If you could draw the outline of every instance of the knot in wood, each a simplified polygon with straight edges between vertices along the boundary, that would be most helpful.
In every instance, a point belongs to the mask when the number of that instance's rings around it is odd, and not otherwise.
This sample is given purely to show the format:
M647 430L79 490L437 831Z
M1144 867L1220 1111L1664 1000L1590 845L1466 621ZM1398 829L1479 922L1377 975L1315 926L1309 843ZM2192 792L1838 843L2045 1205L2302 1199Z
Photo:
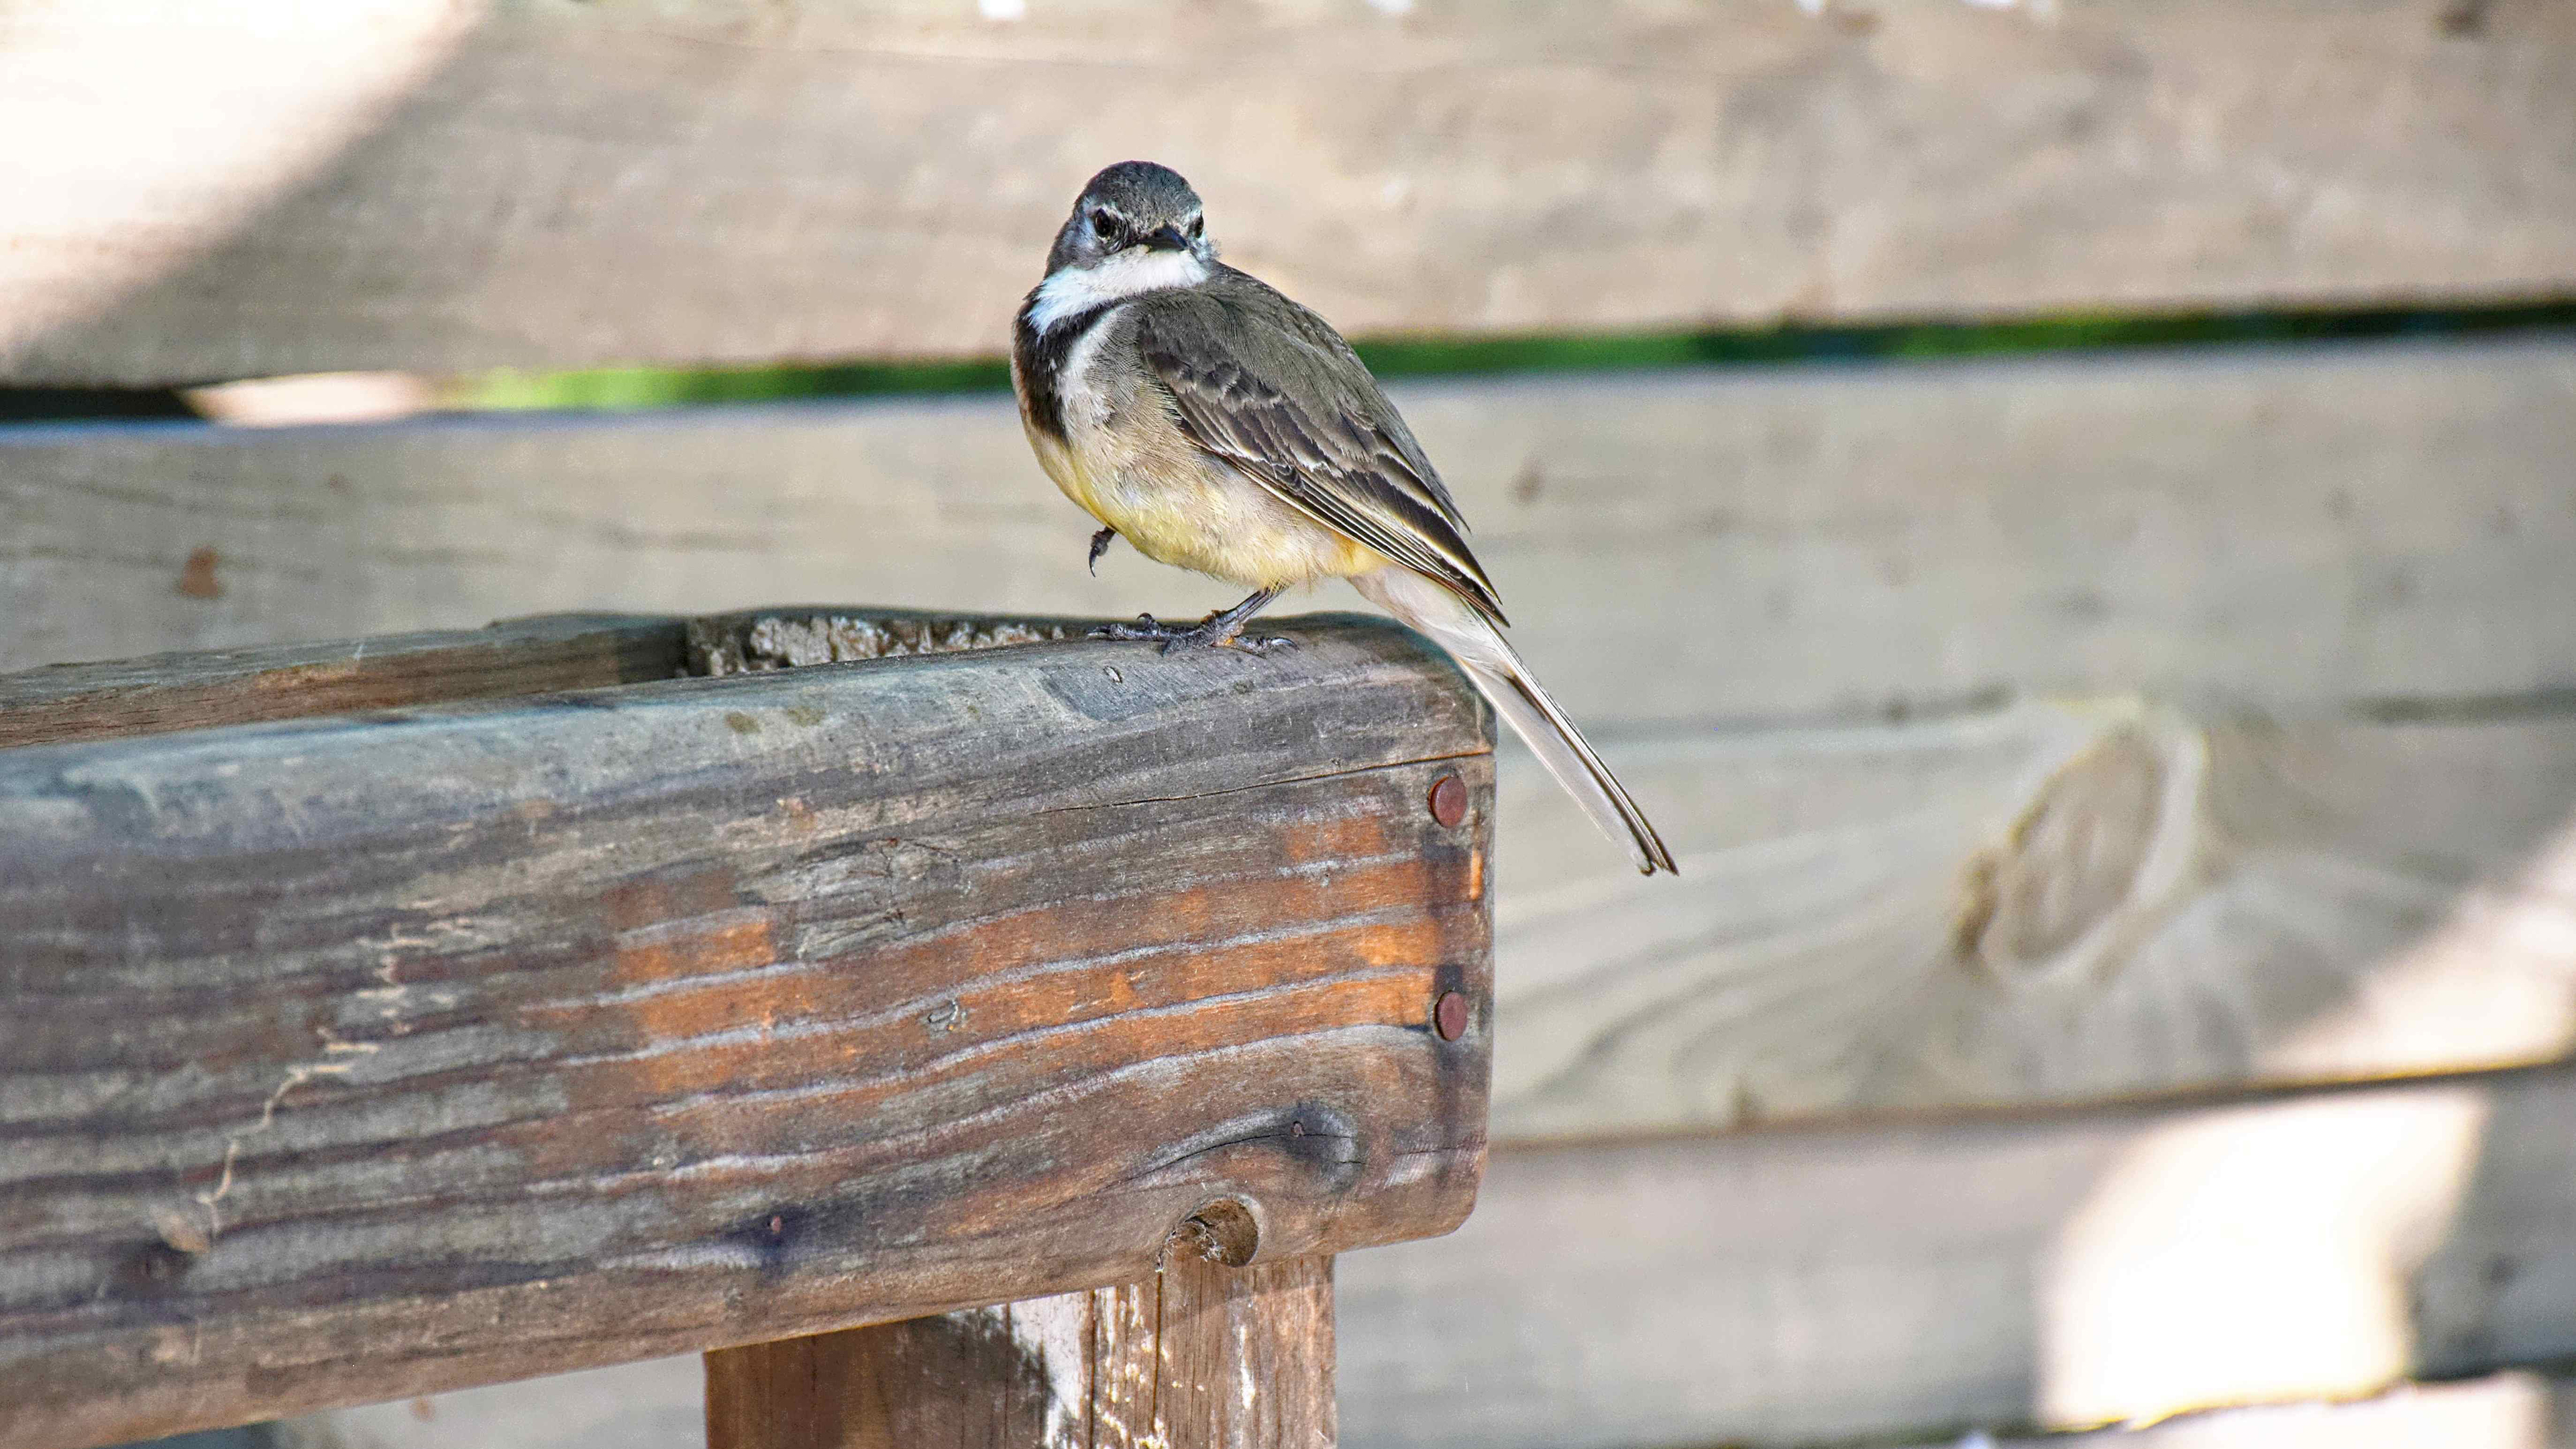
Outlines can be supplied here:
M2103 933L2132 903L2153 892L2141 887L2161 846L2188 849L2190 801L2175 796L2196 786L2197 770L2176 771L2181 761L2139 725L2125 723L2059 766L2014 821L2003 842L1979 851L1967 864L1953 930L1956 953L2006 981L2085 968L2101 956Z

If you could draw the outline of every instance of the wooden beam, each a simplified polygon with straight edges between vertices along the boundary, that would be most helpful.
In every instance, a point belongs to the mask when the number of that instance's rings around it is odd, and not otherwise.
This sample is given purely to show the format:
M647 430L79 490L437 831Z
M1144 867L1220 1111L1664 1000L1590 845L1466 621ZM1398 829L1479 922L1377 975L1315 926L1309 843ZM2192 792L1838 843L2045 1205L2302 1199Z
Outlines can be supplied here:
M1330 1449L1335 1441L1332 1262L1318 1257L1236 1268L1180 1251L1150 1278L1134 1284L711 1353L705 1358L708 1449L907 1449L923 1445L991 1445L998 1449Z
M320 371L995 353L1076 188L1099 165L1136 155L1172 162L1198 182L1229 255L1356 333L1528 332L2068 310L2216 308L2558 294L2576 282L2576 19L2562 5L2286 0L1982 7L1914 0L1822 4L1443 6L1384 11L1150 0L1036 6L1003 24L961 6L770 7L702 0L654 7L411 7L294 36L209 21L136 30L74 6L23 20L11 33L9 130L84 138L0 226L0 376L13 383L157 383ZM168 77L146 93L107 82L140 73Z
M1935 711L2001 693L2154 695L2278 707L2513 694L2576 686L2576 516L2566 505L2566 458L2576 455L2576 342L2530 341L2231 350L1887 366L1720 369L1403 385L1394 393L1458 495L1538 673L1592 729ZM0 667L436 628L571 608L701 613L770 598L846 598L854 586L933 609L1048 615L1184 614L1240 595L1114 547L1091 578L1081 565L1092 523L1041 478L1007 397L983 397L585 417L497 418L271 431L168 425L0 429ZM191 557L213 549L212 597L181 593Z
M0 1439L53 1449L1138 1280L1179 1222L1231 1201L1257 1226L1256 1262L1447 1230L1467 1211L1481 1161L1489 1011L1484 808L1453 832L1422 801L1444 774L1489 795L1486 714L1443 661L1382 624L1292 620L1298 651L1266 659L1068 642L0 752L0 1323ZM1444 991L1477 1003L1467 1035L1445 1042L1430 1017Z
M2576 1353L2576 1223L2566 1185L2576 1177L2576 1069L2561 1067L2237 1100L1605 1143L1494 1153L1473 1217L1452 1237L1348 1256L1339 1265L1342 1421L1351 1440L1395 1449L1603 1449L1722 1443L1764 1448L2079 1427L2208 1407L2355 1398L2405 1382L2562 1361Z

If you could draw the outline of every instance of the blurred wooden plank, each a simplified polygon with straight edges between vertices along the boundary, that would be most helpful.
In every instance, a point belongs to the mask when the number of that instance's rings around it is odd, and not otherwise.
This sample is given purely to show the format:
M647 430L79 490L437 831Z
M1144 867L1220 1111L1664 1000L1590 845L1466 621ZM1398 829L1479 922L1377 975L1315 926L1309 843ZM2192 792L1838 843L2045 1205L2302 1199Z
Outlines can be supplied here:
M596 687L672 678L684 672L682 620L668 616L560 615L499 623L474 631L438 631L315 644L286 644L44 668L0 677L0 747L126 736L412 705Z
M992 354L1077 186L1097 166L1132 155L1170 161L1200 183L1231 256L1357 333L1553 330L2558 294L2576 277L2576 12L2542 0L2458 6L2411 0L2154 0L2124 5L1778 4L1311 5L1114 0L1036 5L1006 24L957 5L779 6L720 0L638 9L545 3L471 12L423 0L392 0L339 27L142 26L67 5L18 20L9 36L10 129L85 140L23 179L0 252L0 375L13 382L168 382L353 368L449 369L861 355ZM270 83L211 86L236 70Z
M1949 1437L1911 1449L2435 1449L2576 1449L2576 1382L2559 1375L2517 1371L2463 1381L2409 1385L2367 1399L2218 1409L2149 1424L2056 1434ZM1865 1449L1884 1449L1880 1439Z
M2372 1398L2225 1409L2192 1414L2145 1426L2048 1434L1988 1433L1973 1427L1925 1439L1913 1449L2430 1449L2576 1449L2576 1381L2551 1373L2513 1371L2453 1382L2410 1384ZM338 1411L297 1425L307 1435L335 1435L357 1449L699 1449L701 1401L692 1360L670 1360L420 1400L420 1409L401 1403ZM1885 1435L1853 1442L1851 1449L1887 1449Z
M706 1357L707 1449L903 1449L931 1445L991 1446L995 1449L1333 1449L1334 1433L1332 1259L1315 1257L1233 1268L1181 1250L1141 1283L708 1353Z
M1786 1446L2148 1418L2197 1407L2359 1396L2402 1382L2564 1359L2576 1351L2576 1201L2575 1070L2558 1069L2299 1093L2232 1104L2121 1108L1971 1121L1751 1133L1494 1153L1474 1214L1453 1236L1345 1257L1338 1266L1342 1423L1349 1440L1390 1449L1629 1449L1676 1444Z
M1132 1281L1150 1273L1176 1225L1225 1198L1248 1205L1260 1260L1331 1252L1452 1226L1468 1209L1483 1150L1487 1025L1443 1043L1426 1020L1442 990L1490 999L1482 826L1444 830L1422 802L1444 773L1491 791L1481 706L1412 636L1361 619L1288 625L1303 647L1274 659L1067 643L0 752L0 1381L0 1441L53 1449Z
M1509 1042L1495 1086L1498 1138L1532 1140L1922 1109L2070 1102L2266 1084L2359 1079L2560 1060L2576 1050L2576 705L2564 699L2421 720L2200 718L2134 701L2026 705L1897 725L1737 732L1614 742L1608 758L1659 817L1683 867L1676 882L1639 881L1539 770L1507 769L1498 803L1499 1015Z
M2293 705L2356 699L2512 695L2576 685L2576 521L2566 463L2576 452L2576 342L2556 339L1847 367L1683 371L1401 386L1395 392L1463 502L1532 664L1588 726L1932 710L2005 690ZM602 417L488 418L270 431L166 424L0 430L0 666L435 628L573 608L698 613L764 599L869 595L925 608L1059 615L1176 614L1232 601L1233 590L1111 550L1094 580L1081 567L1092 524L1040 477L1006 398L960 398ZM221 559L195 594L179 589L201 548Z

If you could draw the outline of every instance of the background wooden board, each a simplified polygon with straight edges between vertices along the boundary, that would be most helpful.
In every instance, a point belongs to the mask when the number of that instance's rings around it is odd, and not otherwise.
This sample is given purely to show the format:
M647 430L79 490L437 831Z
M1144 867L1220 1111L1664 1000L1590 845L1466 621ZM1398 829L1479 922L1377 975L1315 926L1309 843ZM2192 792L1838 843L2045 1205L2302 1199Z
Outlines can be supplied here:
M2576 16L2552 0L2199 0L1970 6L1939 0L1726 3L1310 5L1124 0L1040 4L1001 24L965 4L781 5L724 0L636 7L379 0L342 24L280 37L206 22L141 29L85 6L46 7L14 22L3 59L12 132L81 138L59 169L23 164L0 269L0 378L161 383L328 370L1001 352L1008 316L1083 178L1128 155L1167 160L1200 182L1229 255L1357 333L1573 330L1887 317L2437 300L2562 292L2576 275Z
M1521 1449L1716 1443L1768 1446L1940 1437L2038 1422L2080 1425L2204 1406L2362 1395L2403 1379L2562 1359L2576 1351L2576 1204L2568 1194L2576 1072L2559 1069L2204 1104L1851 1129L1784 1130L1495 1153L1473 1216L1450 1238L1348 1256L1339 1263L1342 1421L1352 1444Z
M2555 1060L2576 1049L2576 710L2557 700L2416 719L2199 717L2130 698L2017 706L1886 725L1678 734L1614 746L1611 761L1658 811L1684 871L1673 883L1637 880L1540 772L1510 771L1496 808L1500 1021L1494 1123L1498 1138L1525 1140L1985 1105L2077 1102L2241 1085L2364 1078Z
M1922 1441L1908 1449L2428 1449L2565 1449L2576 1444L2576 1383L2548 1373L2514 1371L2465 1380L2407 1386L2365 1399L2237 1408L2188 1415L2145 1426L2045 1435L1951 1433ZM695 1360L672 1360L550 1379L555 1396L541 1401L518 1389L483 1390L333 1413L287 1425L277 1449L609 1449L697 1449ZM1886 1449L1888 1438L1875 1436L1851 1442L1851 1449ZM205 1449L270 1449L264 1444ZM1367 1449L1371 1441L1348 1439L1355 1449Z
M2576 343L2546 341L2233 351L1891 366L1722 370L1406 385L1395 394L1460 496L1531 661L1579 718L1609 736L1638 725L1934 709L2004 690L2277 704L2515 694L2576 685L2576 489ZM597 417L500 417L269 432L174 424L23 428L0 435L0 666L438 628L571 608L695 613L775 599L872 597L922 608L1100 616L1231 603L1233 591L1112 548L1094 581L1081 568L1091 523L1037 473L1007 398L960 398ZM198 550L212 550L204 590L181 592Z
M1921 1441L1908 1449L2427 1449L2565 1449L2576 1442L2576 1383L2546 1372L2512 1371L2472 1379L2409 1385L2365 1399L2223 1409L2178 1417L2153 1425L2049 1435L1949 1433ZM688 1358L571 1375L548 1381L555 1397L540 1400L519 1389L483 1390L338 1412L285 1425L278 1449L615 1449L697 1449L696 1361ZM1886 1449L1887 1437L1853 1440L1850 1449ZM270 1449L245 1443L204 1449Z
M1837 1129L1784 1129L1492 1154L1475 1214L1450 1238L1348 1254L1339 1261L1343 1439L1353 1446L1890 1445L1962 1449L1982 1429L2003 1449L2550 1449L2569 1442L2569 1382L2533 1373L2378 1391L2413 1374L2477 1374L2499 1364L2561 1360L2575 1347L2576 1219L2566 1189L2576 1076L2554 1070L2197 1104ZM695 1426L696 1365L674 1360L554 1381L549 1399L497 1389L336 1413L298 1427L347 1449L682 1449ZM2196 1414L2142 1432L2037 1438L2033 1422L2268 1403L2287 1407Z
M1444 830L1422 801L1444 772L1490 793L1483 713L1450 669L1395 629L1328 620L1292 627L1303 647L1277 659L1056 644L0 753L0 1125L0 1439L45 1449L1127 1281L1149 1272L1173 1226L1221 1196L1252 1203L1262 1257L1325 1253L1452 1225L1466 1212L1482 1153L1489 990L1482 825ZM1441 1043L1426 1016L1446 988L1480 1003L1468 1037Z
M1636 881L1538 773L1507 760L1499 826L1505 1011L1497 1128L1515 1139L2002 1101L2052 1101L2552 1059L2572 1040L2564 833L2576 816L2567 709L2576 656L2576 346L2539 340L1864 368L1821 367L1408 386L1399 395L1463 497L1534 664L1636 784L1689 860L1680 881ZM724 607L772 590L1026 611L1181 614L1230 591L1113 549L1095 581L1079 565L1088 523L1036 478L1006 402L960 399L593 418L485 419L251 433L194 426L36 429L0 442L0 589L25 602L0 648L103 654L294 635L329 617L375 628L457 625L569 603L660 610ZM2023 860L2015 888L2069 893L2004 915L1996 953L1960 947L1994 865ZM182 596L171 581L199 547L219 552L220 598ZM2091 824L2131 853L2086 861Z
M1910 1449L2434 1449L2567 1449L2576 1442L2576 1384L2561 1376L2518 1370L2471 1380L2411 1385L2363 1400L2314 1402L2229 1409L2187 1415L2155 1423L2065 1434L2017 1435L1966 1442L1952 1438Z

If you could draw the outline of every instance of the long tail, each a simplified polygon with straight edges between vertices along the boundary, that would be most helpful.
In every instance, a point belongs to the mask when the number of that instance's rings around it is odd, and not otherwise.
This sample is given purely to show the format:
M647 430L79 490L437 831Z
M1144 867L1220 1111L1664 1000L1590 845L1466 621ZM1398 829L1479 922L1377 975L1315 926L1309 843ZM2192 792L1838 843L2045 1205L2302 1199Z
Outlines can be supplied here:
M1362 594L1446 649L1547 769L1613 841L1627 845L1641 873L1677 872L1676 864L1652 824L1571 721L1537 682L1494 624L1447 589L1401 566L1391 566L1350 580Z

